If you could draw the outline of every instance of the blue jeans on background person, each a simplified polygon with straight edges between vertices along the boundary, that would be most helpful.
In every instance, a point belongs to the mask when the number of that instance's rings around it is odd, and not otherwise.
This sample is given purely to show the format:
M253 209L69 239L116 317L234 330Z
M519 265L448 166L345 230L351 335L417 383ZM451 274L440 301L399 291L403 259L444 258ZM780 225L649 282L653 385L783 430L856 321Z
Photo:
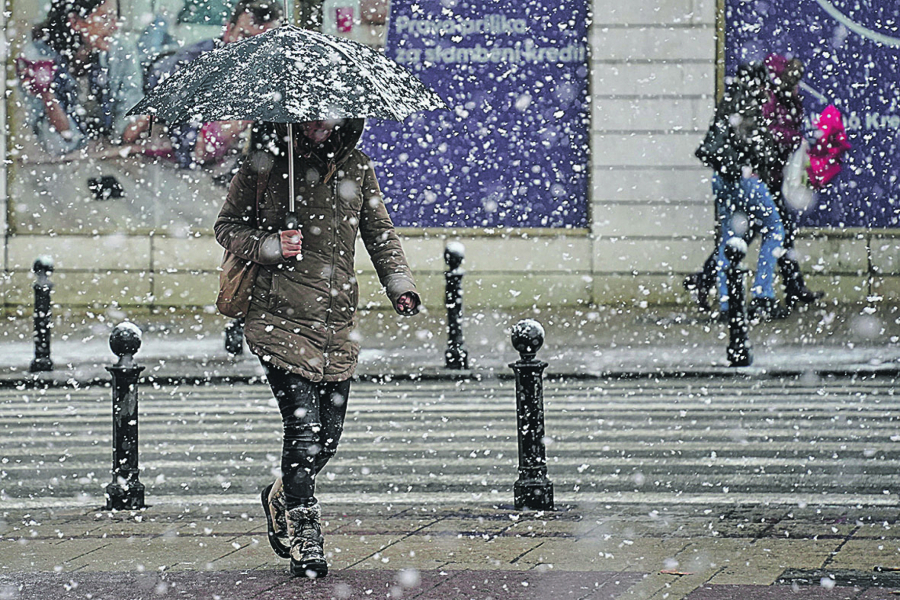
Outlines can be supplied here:
M721 311L727 311L728 299L726 273L729 263L724 254L725 244L733 237L741 238L748 228L754 223L758 226L762 239L754 282L751 291L752 297L775 299L774 280L778 256L783 252L784 230L782 220L772 197L766 185L755 176L744 177L734 182L727 181L714 173L712 184L716 200L716 213L722 235L718 250L718 285Z

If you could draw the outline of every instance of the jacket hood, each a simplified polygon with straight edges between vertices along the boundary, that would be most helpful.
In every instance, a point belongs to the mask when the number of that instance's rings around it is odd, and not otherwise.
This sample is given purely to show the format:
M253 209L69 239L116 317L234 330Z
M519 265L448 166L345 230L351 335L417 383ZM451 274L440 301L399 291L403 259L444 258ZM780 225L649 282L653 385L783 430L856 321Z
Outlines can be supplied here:
M294 135L297 142L296 151L299 155L314 156L325 164L341 164L356 147L362 135L365 125L365 119L348 119L343 123L336 127L328 139L318 145L314 145L295 129ZM287 150L285 142L287 131L286 124L279 123L274 125L275 143L283 152Z
M315 146L303 136L298 136L298 151L304 155L312 155L327 165L337 165L342 163L356 147L364 130L365 119L349 119L334 129L331 135L322 144Z
M324 165L327 172L346 161L357 145L365 128L365 119L348 119L343 124L336 128L326 141L316 147L311 144L303 145L305 138L294 133L300 143L294 152L299 156L306 156L314 159ZM283 157L287 155L286 137L287 127L285 123L258 123L254 125L251 137L251 153L261 153L256 156L264 155Z

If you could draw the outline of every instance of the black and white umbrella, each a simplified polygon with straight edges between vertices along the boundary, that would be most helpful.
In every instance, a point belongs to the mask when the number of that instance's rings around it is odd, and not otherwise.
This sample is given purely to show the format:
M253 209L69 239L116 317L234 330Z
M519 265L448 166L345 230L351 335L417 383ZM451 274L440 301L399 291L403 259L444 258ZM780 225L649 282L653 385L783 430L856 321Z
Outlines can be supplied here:
M167 124L233 120L287 123L292 136L290 124L319 120L374 117L401 121L415 112L447 108L443 100L406 69L377 50L351 40L285 25L238 42L228 44L199 56L153 88L128 114L147 114ZM290 213L294 212L293 176L290 180ZM291 155L289 165L294 168Z

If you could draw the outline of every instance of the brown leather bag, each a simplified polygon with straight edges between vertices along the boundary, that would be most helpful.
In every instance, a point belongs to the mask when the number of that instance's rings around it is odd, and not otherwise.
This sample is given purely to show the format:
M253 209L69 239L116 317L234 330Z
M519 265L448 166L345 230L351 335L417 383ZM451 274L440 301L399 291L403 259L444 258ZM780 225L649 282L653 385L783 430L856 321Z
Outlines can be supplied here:
M240 258L226 248L219 274L219 291L216 303L218 311L227 317L240 318L245 317L250 307L253 288L260 267L258 263ZM259 172L257 179L256 202L256 224L259 220L259 204L268 182L269 170Z

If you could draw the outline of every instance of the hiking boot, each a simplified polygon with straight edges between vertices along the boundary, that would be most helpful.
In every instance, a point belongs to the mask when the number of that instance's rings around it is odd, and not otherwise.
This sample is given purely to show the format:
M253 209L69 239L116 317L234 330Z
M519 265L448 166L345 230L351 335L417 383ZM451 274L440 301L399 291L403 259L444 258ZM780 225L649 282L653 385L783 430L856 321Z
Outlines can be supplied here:
M785 302L788 307L792 307L801 304L811 304L823 298L825 294L824 291L813 291L805 287L790 290L786 293Z
M748 317L752 320L767 321L772 320L783 319L790 315L790 310L779 304L774 298L759 297L755 297L751 299L748 309Z
M824 292L820 291L812 291L806 285L798 262L790 257L788 253L778 258L778 264L785 289L785 304L789 309L799 304L810 304L819 300L824 296Z
M286 517L286 508L282 484L280 479L265 488L261 494L261 500L267 523L267 533L270 544L277 555L282 558L290 558L290 539L288 532Z
M327 575L328 569L324 554L324 539L321 532L320 520L321 506L317 503L308 507L298 507L287 511L287 525L291 540L290 553L291 564L290 571L293 576L306 577L312 579L320 578Z

